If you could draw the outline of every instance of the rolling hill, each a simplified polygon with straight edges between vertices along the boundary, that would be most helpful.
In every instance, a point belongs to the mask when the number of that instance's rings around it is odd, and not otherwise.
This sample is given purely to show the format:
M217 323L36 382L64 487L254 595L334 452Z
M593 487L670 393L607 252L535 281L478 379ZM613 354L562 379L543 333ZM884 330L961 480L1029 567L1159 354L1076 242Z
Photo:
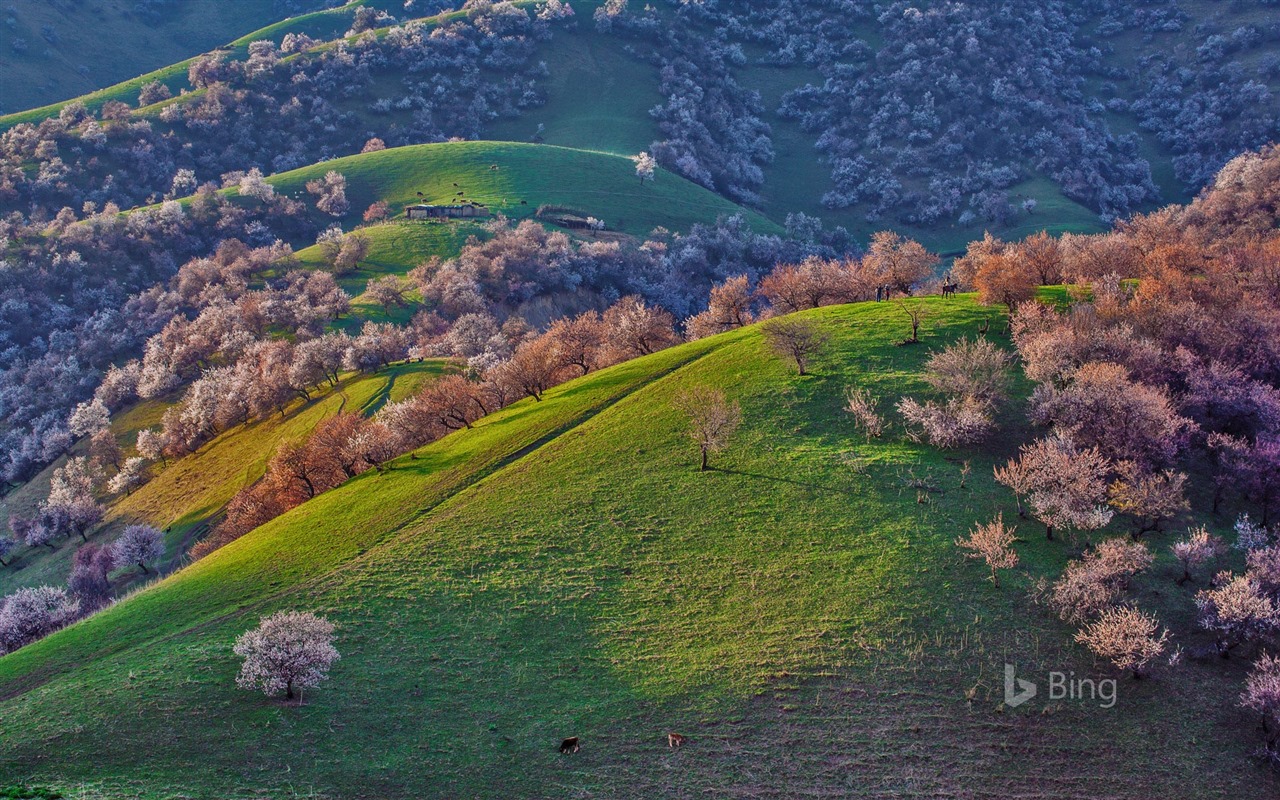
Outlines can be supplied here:
M641 237L660 226L673 230L687 230L693 223L712 223L719 216L742 213L751 227L763 233L782 233L780 226L683 178L662 169L654 181L641 184L635 175L635 165L627 156L545 145L483 141L415 145L341 158L273 176L268 181L287 195L305 197L305 184L332 170L345 175L351 211L340 219L349 226L358 223L365 209L376 200L386 200L398 214L406 204L418 202L445 204L474 201L514 220L532 218L540 205L566 205L601 219L610 230Z
M872 390L885 410L902 394L924 391L919 372L929 353L997 313L965 297L925 300L933 313L922 346L898 347L908 325L897 305L870 303L804 312L834 334L830 349L803 378L769 354L755 326L694 342L594 373L527 400L326 494L97 615L0 659L0 772L8 780L53 786L72 796L232 798L287 794L323 797L688 796L712 793L759 797L850 796L1190 797L1206 786L1232 797L1273 797L1277 776L1240 768L1252 742L1250 724L1234 702L1245 665L1185 665L1195 680L1160 671L1148 681L1121 680L1116 707L1043 699L1013 710L999 703L1003 663L1014 662L1023 673L1107 674L1069 642L1065 627L1025 599L1031 577L1018 573L997 590L952 544L979 517L1013 504L990 473L1029 431L1006 428L996 448L947 454L912 442L896 430L871 442L858 434L841 408L849 384ZM234 637L279 608L326 613L338 626L339 661L329 681L295 707L235 689ZM744 424L710 473L701 473L671 400L683 389L720 386L743 408ZM1163 547L1158 562L1133 590L1171 625L1194 614L1189 592L1173 589L1177 568ZM1016 545L1029 575L1059 570L1081 545L1048 541L1033 529ZM555 747L565 736L581 736L582 752L561 757ZM665 747L668 730L689 737L680 751ZM962 460L974 467L966 488L959 487Z

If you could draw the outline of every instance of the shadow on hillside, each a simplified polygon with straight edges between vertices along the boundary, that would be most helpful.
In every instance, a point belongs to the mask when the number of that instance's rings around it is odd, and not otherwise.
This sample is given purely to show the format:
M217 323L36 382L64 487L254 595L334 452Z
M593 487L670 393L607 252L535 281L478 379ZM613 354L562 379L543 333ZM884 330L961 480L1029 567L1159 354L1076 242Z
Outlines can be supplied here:
M783 477L710 466L708 471L759 479L779 483L783 483L840 494L847 494L850 492L845 488L831 486L813 482L798 480L793 478Z

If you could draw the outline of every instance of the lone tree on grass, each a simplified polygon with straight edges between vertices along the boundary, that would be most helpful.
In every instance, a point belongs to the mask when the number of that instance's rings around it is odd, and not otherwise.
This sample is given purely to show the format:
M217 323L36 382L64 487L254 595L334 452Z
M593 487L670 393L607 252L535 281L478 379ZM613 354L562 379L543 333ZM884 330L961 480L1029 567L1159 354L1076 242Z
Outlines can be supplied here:
M245 658L236 685L249 690L259 690L269 695L284 691L286 699L294 699L294 691L314 687L327 678L329 668L340 656L332 643L334 627L327 619L308 612L280 612L263 618L258 627L241 635L234 644L234 653Z
M657 162L649 152L641 152L632 158L636 165L636 174L642 185L647 181L651 181L654 179L657 166Z
M769 322L762 326L762 331L769 346L779 357L791 361L798 368L798 374L802 376L807 374L807 367L811 360L823 350L830 338L828 332L819 325L809 320L789 318L780 318Z
M1016 528L1004 526L1001 513L993 522L976 526L967 538L957 539L956 544L969 552L964 553L967 558L982 558L990 569L992 582L996 587L1000 586L997 570L1014 568L1019 562L1019 557L1011 546L1015 539L1014 535Z
M930 315L930 308L923 300L915 299L910 300L900 299L895 302L901 310L907 315L911 325L911 334L909 338L903 340L900 344L917 344L920 340L919 335L920 329Z
M160 560L164 554L163 534L157 529L148 525L132 525L127 527L113 545L113 553L116 564L137 564L145 574L149 571L146 564Z
M720 451L727 447L729 439L742 420L739 404L727 400L722 391L708 387L698 387L679 394L674 401L674 406L689 417L689 434L700 449L701 459L700 471L709 470L708 457L710 453Z
M1169 632L1160 630L1159 622L1155 617L1128 606L1105 609L1096 620L1088 624L1076 634L1076 641L1088 647L1094 654L1110 661L1119 669L1131 671L1135 679L1142 677L1143 671L1149 663L1163 653Z

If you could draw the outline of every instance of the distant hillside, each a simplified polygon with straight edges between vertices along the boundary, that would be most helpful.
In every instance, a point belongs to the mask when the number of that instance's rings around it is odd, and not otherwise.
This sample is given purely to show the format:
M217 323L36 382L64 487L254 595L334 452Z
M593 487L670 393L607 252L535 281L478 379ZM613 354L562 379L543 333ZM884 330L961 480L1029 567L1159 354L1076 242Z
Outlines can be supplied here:
M542 145L486 141L418 145L341 158L273 176L268 181L288 196L306 197L305 184L334 170L346 177L350 211L338 220L347 228L358 223L364 211L376 200L388 201L396 218L402 216L404 207L412 203L456 204L472 202L513 219L532 218L542 205L565 206L603 221L606 230L642 237L657 227L686 231L694 223L712 223L721 215L741 214L759 232L782 233L782 227L677 175L662 170L653 181L639 182L631 159L605 153Z
M291 403L286 414L236 426L205 443L194 454L152 466L156 476L131 494L110 500L104 523L89 538L99 544L113 540L126 525L145 522L166 531L166 553L160 564L165 573L182 565L192 544L208 532L234 494L261 477L267 462L280 444L303 441L320 421L342 410L372 414L385 403L398 401L410 395L445 368L440 361L397 365L372 374L349 374L332 390L316 393L312 401ZM20 588L65 582L78 539L54 549L25 547L6 559L11 566L0 570L0 596ZM58 460L0 502L0 529L6 529L10 515L31 515L48 494L50 476L65 460ZM173 403L147 400L115 415L111 428L130 454L139 429L159 429L162 413ZM87 451L87 442L81 442L72 452L78 456ZM121 570L131 578L129 568Z
M1026 604L1027 579L1013 574L996 590L982 567L959 557L952 540L980 516L1013 503L990 475L1027 431L1008 427L995 449L946 454L895 436L867 441L841 410L846 385L865 386L883 403L922 388L918 370L931 351L974 330L995 312L965 298L925 301L932 313L922 347L897 347L908 325L897 305L872 303L807 312L836 338L805 379L767 353L757 328L743 329L622 364L522 402L306 504L112 609L0 659L0 772L10 779L109 796L220 798L283 792L398 798L544 795L546 791L616 797L690 796L714 791L790 797L795 787L841 796L885 796L906 787L928 796L1190 796L1187 787L1208 787L1234 797L1274 797L1277 777L1239 766L1254 737L1235 704L1241 669L1194 669L1194 680L1123 680L1117 707L1040 700L1015 710L1000 707L1001 664L1014 659L1024 671L1097 669L1051 616ZM294 709L234 688L233 638L276 609L315 609L337 622L340 660L330 680ZM744 426L703 474L671 399L682 389L719 386L743 406ZM1188 625L1192 609L1171 581L1177 567L1165 548L1153 548L1159 561L1132 591L1171 625ZM1029 529L1017 548L1031 573L1060 570L1072 548ZM564 736L581 736L581 753L560 757L555 748ZM679 752L666 748L668 730L689 737ZM921 503L918 480L937 488ZM973 469L960 489L961 461Z
M9 113L75 97L144 72L208 51L249 31L277 21L288 15L334 4L325 0L250 0L186 2L171 0L110 0L86 3L82 0L15 0L5 5L0 33L0 72L4 77L4 90L0 97L0 113Z
M396 145L457 137L535 141L628 155L653 145L662 164L728 197L757 206L778 223L799 211L864 235L891 226L949 254L989 229L1011 239L1038 230L1098 231L1100 220L1190 197L1231 156L1280 136L1280 32L1264 0L1180 5L1054 1L1042 10L985 2L921 11L901 2L879 11L854 6L835 12L816 0L791 0L770 13L748 4L631 10L594 22L599 2L578 2L572 18L529 21L544 6L534 2L413 21L401 4L380 0L370 6L392 13L385 26L336 44L360 3L278 24L241 38L221 54L230 61L190 84L187 61L85 98L90 110L113 98L136 107L142 84L155 80L184 95L134 112L194 145L193 157L161 152L163 180L150 187L159 195L177 167L195 166L201 180L256 164L268 173L356 151L372 136ZM314 43L236 77L254 39L280 44L287 32L315 37ZM464 55L425 34L442 26L475 45ZM62 105L0 118L0 127L47 117ZM310 124L280 109L295 95L306 100Z

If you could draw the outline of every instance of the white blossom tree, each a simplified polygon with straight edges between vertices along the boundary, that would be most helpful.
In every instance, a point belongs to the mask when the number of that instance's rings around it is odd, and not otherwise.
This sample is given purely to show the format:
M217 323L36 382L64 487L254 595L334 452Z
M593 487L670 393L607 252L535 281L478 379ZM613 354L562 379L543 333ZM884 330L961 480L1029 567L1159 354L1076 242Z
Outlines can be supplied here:
M1242 707L1260 714L1263 732L1273 734L1272 725L1280 724L1280 656L1264 655L1257 659L1247 680L1245 690L1241 696L1240 703Z
M265 181L263 174L258 168L254 167L247 172L241 179L239 183L239 193L243 196L252 198L265 202L273 198L275 193L274 187Z
M160 560L164 554L163 533L150 525L132 525L125 528L122 534L112 545L114 558L117 564L137 564L145 574L149 572L147 564Z
M657 166L657 162L648 151L637 154L632 159L636 164L636 174L642 185L646 182L654 180Z
M47 586L21 589L0 600L0 655L13 651L52 632L74 620L79 615L79 605L63 589Z
M81 403L76 407L71 415L68 423L71 433L78 437L90 435L109 426L109 410L102 400L96 398L90 401Z
M107 483L108 490L115 494L129 494L146 483L149 478L147 469L148 463L146 459L141 457L131 457L126 460L119 471Z
M269 695L284 691L286 699L294 699L294 691L313 687L327 678L329 668L340 656L333 644L334 626L327 619L308 612L282 611L263 618L258 627L243 634L236 641L233 651L245 659L236 682L241 688L261 691Z
M1227 573L1215 582L1221 585L1199 592L1195 599L1199 612L1198 620L1201 626L1216 635L1219 653L1226 659L1232 649L1243 643L1256 641L1280 628L1280 615L1274 602L1264 593L1256 580L1251 575L1235 576Z
M1208 561L1226 552L1226 546L1220 538L1209 533L1205 527L1201 527L1191 531L1187 538L1172 545L1171 550L1183 567L1183 576L1177 581L1180 585L1192 579L1191 569L1202 565Z

